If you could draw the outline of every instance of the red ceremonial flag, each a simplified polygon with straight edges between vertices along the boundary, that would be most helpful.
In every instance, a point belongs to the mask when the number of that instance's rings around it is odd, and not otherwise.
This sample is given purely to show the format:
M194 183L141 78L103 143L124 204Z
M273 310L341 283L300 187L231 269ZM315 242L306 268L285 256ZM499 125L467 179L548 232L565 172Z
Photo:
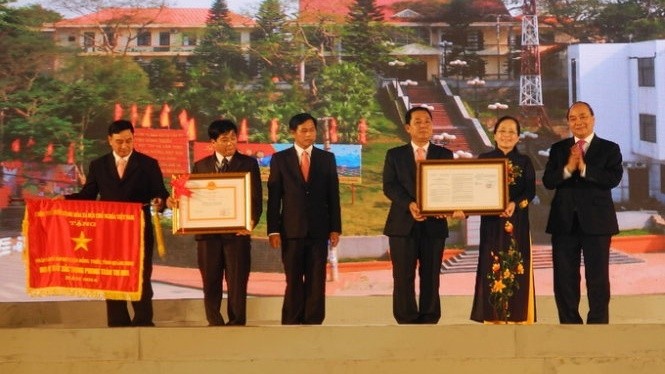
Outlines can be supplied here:
M68 149L67 158L67 164L74 164L75 160L75 142L71 142Z
M138 123L139 118L138 109L136 104L132 104L130 108L130 121L134 127L136 127Z
M171 109L169 105L165 103L164 103L161 110L160 115L160 126L164 128L170 128L170 117L169 117Z
M359 143L365 145L363 144L367 144L367 131L368 127L367 122L365 118L361 118L359 121L358 126L358 133Z
M21 140L17 138L11 142L11 150L16 153L20 152L21 146L20 141Z
M188 115L186 110L184 109L183 108L178 116L179 123L181 128L185 130L188 130Z
M28 293L33 296L56 295L68 295L125 300L139 300L142 289L141 275L143 270L143 233L144 221L141 203L134 203L41 199L27 199L23 231L28 282L27 289Z
M11 187L7 186L2 186L4 187L0 187L0 209L4 209L4 208L8 207L10 201Z
M238 137L238 141L241 142L248 142L248 128L247 119L243 118L240 123L240 127Z
M123 114L123 110L122 106L118 103L115 103L114 110L114 121L116 121L122 119Z
M330 138L331 143L337 143L338 141L338 137L337 126L338 128L337 122L335 118L331 118L329 130Z
M42 162L51 162L54 149L54 147L53 143L49 142L46 148L45 154L43 159Z
M191 141L195 141L196 139L196 127L195 120L194 118L190 118L188 122L187 132L188 140Z
M273 118L270 122L269 130L270 134L270 138L272 142L272 143L276 143L278 138L277 136L279 128L279 123L277 118Z
M152 121L151 119L153 110L152 105L147 105L144 112L141 123L141 127L148 128L152 127Z

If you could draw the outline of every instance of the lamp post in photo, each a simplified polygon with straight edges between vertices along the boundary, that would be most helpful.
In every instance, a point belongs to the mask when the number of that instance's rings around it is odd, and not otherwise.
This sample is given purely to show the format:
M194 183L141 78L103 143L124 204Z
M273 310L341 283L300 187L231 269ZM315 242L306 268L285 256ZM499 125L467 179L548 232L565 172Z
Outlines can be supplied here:
M477 89L485 86L486 84L485 80L483 80L478 77L475 78L467 81L467 85L473 88L473 104L474 116L477 117L478 115L478 110L476 106L477 104Z
M496 112L496 117L497 119L501 116L499 115L501 110L505 110L509 108L510 107L506 104L500 103L501 102L496 102L492 104L489 104L487 108L491 110L495 110Z
M405 66L406 63L401 61L397 59L394 60L389 62L388 61L388 65L392 67L400 67Z
M406 63L397 59L387 62L390 67L391 73L393 77L399 79L397 80L402 79L403 73L400 68L405 67Z
M440 78L446 77L448 72L447 71L447 66L446 68L447 60L447 52L449 48L452 48L453 44L452 42L444 40L443 40L438 44L440 49L442 50L441 55L439 70Z
M452 67L456 69L457 77L457 82L456 86L458 96L460 93L460 85L459 87L461 77L463 77L464 69L466 67L467 63L466 61L458 59L455 59L449 63Z

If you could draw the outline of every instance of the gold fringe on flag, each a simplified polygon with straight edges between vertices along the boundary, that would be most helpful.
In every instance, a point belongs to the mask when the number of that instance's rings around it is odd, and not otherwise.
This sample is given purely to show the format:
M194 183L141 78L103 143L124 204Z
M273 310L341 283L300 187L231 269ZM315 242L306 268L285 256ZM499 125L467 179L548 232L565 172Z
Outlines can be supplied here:
M166 255L166 251L164 239L163 232L160 221L159 209L159 205L153 204L151 211L152 219L157 250L159 257L163 259Z

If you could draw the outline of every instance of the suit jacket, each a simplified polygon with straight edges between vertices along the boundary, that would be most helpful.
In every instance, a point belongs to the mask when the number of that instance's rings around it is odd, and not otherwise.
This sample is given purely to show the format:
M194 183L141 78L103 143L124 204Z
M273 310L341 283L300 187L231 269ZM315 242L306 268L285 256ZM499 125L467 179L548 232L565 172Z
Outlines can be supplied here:
M85 200L97 200L106 201L135 202L144 204L145 221L151 228L150 209L149 203L154 198L166 199L169 195L165 187L162 172L156 159L134 150L130 155L122 180L118 174L112 151L96 159L91 162L85 184L79 192L64 197L68 199Z
M262 187L260 171L257 160L254 158L240 153L236 151L232 157L228 167L228 172L249 172L251 184L251 217L255 226L258 224L263 210L262 199ZM214 153L198 161L193 165L192 173L216 173L216 156ZM195 235L195 240L203 240L219 234L205 234L203 235Z
M408 207L410 203L416 201L416 163L412 145L410 143L390 149L386 154L383 172L383 191L385 195L391 202L390 208L383 233L388 236L408 236L416 222L412 216ZM447 238L448 234L447 220L428 217L424 222L427 235L433 237ZM453 153L446 148L430 143L427 154L427 159L453 159Z
M612 235L618 233L618 225L611 193L611 189L617 186L620 182L623 174L622 157L619 147L616 143L600 138L596 134L590 143L584 157L586 165L585 178L581 177L579 171L573 172L572 178L563 179L563 171L574 143L574 138L567 138L552 145L549 157L542 180L546 188L556 190L551 206L546 232L553 234L571 233L575 211L578 216L580 227L585 234L594 235Z
M338 177L335 158L334 154L314 147L310 157L310 164L309 181L305 181L300 170L299 160L295 146L273 154L270 163L270 173L268 184L267 229L268 233L280 233L283 239L308 238L328 238L331 232L341 232L341 214Z

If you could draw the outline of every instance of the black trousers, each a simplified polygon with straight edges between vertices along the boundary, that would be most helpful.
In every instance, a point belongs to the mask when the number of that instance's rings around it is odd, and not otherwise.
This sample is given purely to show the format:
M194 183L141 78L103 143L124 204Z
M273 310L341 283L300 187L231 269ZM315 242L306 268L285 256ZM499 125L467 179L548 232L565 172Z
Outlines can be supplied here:
M609 319L610 284L609 277L609 251L611 239L611 235L586 235L579 229L579 225L575 221L573 233L567 234L552 234L552 251L554 282L554 292L560 323L565 324L582 324L583 320L579 312L580 292L580 268L582 253L584 257L584 266L589 308L587 319L587 324L607 324Z
M204 306L207 320L210 326L219 326L225 323L220 310L223 296L223 279L226 280L228 291L227 309L228 319L227 325L246 325L246 310L247 288L251 265L251 241L250 236L238 236L234 234L223 234L211 239L197 241L198 264L202 279L204 296Z
M286 278L286 287L282 311L282 324L286 325L303 324L322 324L325 317L325 298L327 251L328 239L301 238L303 239L282 239L282 257Z
M441 316L441 309L439 292L441 263L445 244L445 238L429 238L420 224L416 223L411 235L403 237L389 237L390 254L393 270L394 287L393 292L393 314L396 321L400 324L436 324ZM418 268L419 284L419 300L416 302L415 277Z
M131 301L134 312L134 316L130 318L127 302L123 300L106 300L107 324L110 327L143 326L154 326L153 319L153 310L152 301L154 293L151 283L154 236L152 224L146 224L144 234L144 260L142 278L142 291L141 298L137 301Z

